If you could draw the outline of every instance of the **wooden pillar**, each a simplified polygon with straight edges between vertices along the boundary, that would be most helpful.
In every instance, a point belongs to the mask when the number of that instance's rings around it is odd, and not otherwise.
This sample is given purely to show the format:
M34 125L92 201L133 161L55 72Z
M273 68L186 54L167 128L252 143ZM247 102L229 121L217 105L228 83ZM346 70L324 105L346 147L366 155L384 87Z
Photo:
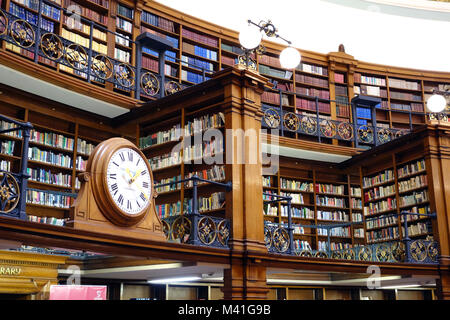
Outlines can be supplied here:
M431 210L437 213L438 240L440 248L439 268L440 276L438 283L438 293L439 299L450 300L450 126L437 125L430 128L428 136L425 142L426 156L426 164L429 178L431 178L428 183L429 187L431 204Z
M267 83L267 79L256 73L235 68L230 71L231 76L223 77L224 94L224 112L226 121L226 175L226 180L233 182L232 192L228 193L226 201L226 216L231 222L231 237L229 243L231 252L230 259L230 268L224 271L224 299L266 299L268 290L266 283L266 268L259 264L257 260L248 257L253 253L263 253L267 252L264 242L264 229L262 187L262 165L260 156L261 105L261 96L264 87Z

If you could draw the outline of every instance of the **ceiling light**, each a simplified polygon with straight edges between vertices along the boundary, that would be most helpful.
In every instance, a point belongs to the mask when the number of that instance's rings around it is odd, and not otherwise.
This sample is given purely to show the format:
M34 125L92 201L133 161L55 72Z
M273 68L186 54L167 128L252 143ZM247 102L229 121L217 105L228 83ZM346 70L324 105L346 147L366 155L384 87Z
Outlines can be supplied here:
M171 278L155 279L148 280L147 282L153 284L171 284L181 282L188 282L202 279L201 277L197 276L187 276L185 277L175 277Z

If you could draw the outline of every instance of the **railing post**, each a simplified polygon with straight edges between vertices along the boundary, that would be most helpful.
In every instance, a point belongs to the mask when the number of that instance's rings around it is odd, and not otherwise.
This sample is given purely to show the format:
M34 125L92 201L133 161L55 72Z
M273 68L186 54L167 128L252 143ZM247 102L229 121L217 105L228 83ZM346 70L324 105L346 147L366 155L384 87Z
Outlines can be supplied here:
M19 210L18 215L19 219L25 220L27 219L26 208L26 198L27 184L29 176L27 172L28 164L28 152L29 146L30 130L33 126L29 123L26 123L27 127L22 130L23 134L23 138L22 155L20 173L21 177L20 182L20 195Z
M411 239L409 238L409 234L407 224L407 214L406 214L402 212L400 213L400 217L404 219L403 224L405 231L405 237L403 240L405 244L406 257L406 261L411 263L411 259L409 247Z
M355 144L355 148L358 148L359 146L359 140L358 142L359 135L357 131L357 111L356 106L354 101L351 101L352 117L353 122L354 138Z
M331 244L330 235L331 237L330 232L330 228L326 228L327 232L327 251L328 257L331 257Z
M91 74L92 56L92 52L93 34L93 22L91 19L90 23L90 27L89 44L88 58L87 73L87 82L90 83L91 81Z
M294 252L293 231L292 224L291 205L292 198L290 196L287 200L288 212L288 224L289 242L289 248L288 253L291 254Z
M36 38L34 42L35 43L34 54L34 63L38 63L39 51L39 45L41 36L41 32L42 14L42 1L44 0L39 0L38 9L38 16L36 34Z
M319 103L317 95L315 98L316 114L316 125L317 129L316 130L318 137L319 144L321 142L321 138L320 131L319 126L320 128L319 117Z
M198 178L197 174L192 176L193 185L193 189L192 196L193 194L192 205L192 211L189 215L191 223L191 231L190 238L188 243L194 245L201 245L201 243L198 238L198 223L199 219L198 204Z
M165 96L165 60L166 50L163 50L158 52L159 56L159 71L161 82L160 84L161 90L160 94L161 98ZM196 181L195 179L194 182Z
M136 54L135 58L136 64L136 71L135 75L136 75L135 83L136 87L135 94L137 100L140 100L140 94L141 88L140 81L141 75L142 55L142 47L141 43L137 41L136 44ZM161 84L160 86L160 90L163 91L163 88Z
M280 122L281 132L281 136L284 136L284 124L283 117L284 119L283 113L282 96L282 90L280 89L278 89L279 93L279 98L280 116Z

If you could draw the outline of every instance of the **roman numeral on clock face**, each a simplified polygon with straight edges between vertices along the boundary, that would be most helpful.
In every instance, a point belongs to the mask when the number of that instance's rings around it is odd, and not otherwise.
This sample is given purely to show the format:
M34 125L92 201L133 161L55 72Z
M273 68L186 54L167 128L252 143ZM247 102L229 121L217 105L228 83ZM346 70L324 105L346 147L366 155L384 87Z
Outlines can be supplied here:
M145 189L149 188L149 183L145 181L143 181L142 184L143 188L147 188Z
M146 198L144 194L142 193L140 193L140 198L144 201L146 201Z
M118 200L118 204L119 202L122 207L123 205L124 199L122 195L123 194L120 194Z
M132 152L128 152L128 158L130 162L133 162L133 153Z
M123 153L119 153L119 155L123 163L125 161L125 157Z

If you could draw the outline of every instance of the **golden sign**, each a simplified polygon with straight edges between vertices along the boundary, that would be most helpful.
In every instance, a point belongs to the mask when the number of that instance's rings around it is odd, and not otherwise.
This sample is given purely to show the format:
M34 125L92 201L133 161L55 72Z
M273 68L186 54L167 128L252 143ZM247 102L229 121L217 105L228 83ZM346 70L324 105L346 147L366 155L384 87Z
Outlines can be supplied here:
M0 266L0 275L9 275L16 276L20 274L22 270L18 267L14 267Z

